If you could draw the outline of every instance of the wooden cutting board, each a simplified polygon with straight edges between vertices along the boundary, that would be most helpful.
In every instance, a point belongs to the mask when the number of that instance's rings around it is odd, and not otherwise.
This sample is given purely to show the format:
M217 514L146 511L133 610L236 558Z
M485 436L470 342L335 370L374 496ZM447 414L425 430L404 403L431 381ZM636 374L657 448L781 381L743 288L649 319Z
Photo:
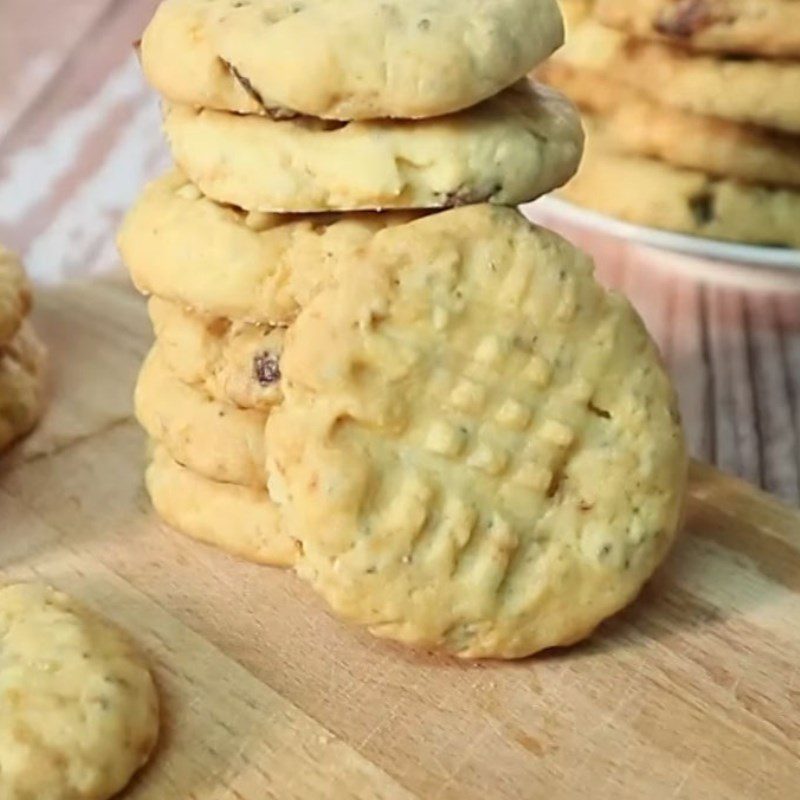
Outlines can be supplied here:
M0 463L0 581L40 578L76 595L129 630L151 658L161 688L164 711L163 739L154 761L125 797L152 800L304 798L636 798L748 798L800 798L800 516L746 485L699 465L695 467L687 530L667 563L631 609L603 626L588 644L523 662L474 664L411 653L332 620L317 600L292 574L241 563L157 525L141 485L144 439L133 420L130 401L135 373L151 339L143 302L119 281L41 291L36 319L52 350L54 398L42 427Z

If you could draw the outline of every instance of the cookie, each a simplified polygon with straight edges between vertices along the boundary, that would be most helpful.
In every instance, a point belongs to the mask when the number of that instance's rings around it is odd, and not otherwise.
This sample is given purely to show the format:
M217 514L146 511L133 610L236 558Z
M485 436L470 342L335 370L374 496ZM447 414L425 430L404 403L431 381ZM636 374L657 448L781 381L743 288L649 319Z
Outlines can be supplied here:
M167 0L160 5L141 42L142 66L151 84L166 97L181 104L251 114L290 116L297 113L336 120L431 117L455 112L474 105L510 86L562 44L563 30L556 0L439 0L311 0L258 0L249 3L236 0Z
M800 61L728 58L694 53L656 41L630 39L588 18L571 28L565 47L553 58L559 62L566 62L574 67L601 73L604 77L624 84L643 92L654 102L705 116L717 117L792 133L800 133Z
M136 285L144 294L153 294L214 316L258 323L288 324L323 284L332 278L339 263L346 262L380 229L412 220L419 214L407 212L311 215L306 216L251 213L215 203L203 196L180 171L174 170L148 185L127 215L118 236L119 249Z
M0 796L6 800L103 800L116 795L148 760L158 737L159 703L149 670L128 639L117 629L53 588L30 584L17 584L0 588Z
M561 196L577 204L633 223L711 238L761 245L776 245L800 248L800 190L772 188L712 177L701 171L678 168L657 160L621 154L605 143L601 133L590 132L585 159L577 176L560 192Z
M147 358L140 373L135 392L135 409L137 418L150 437L163 444L175 460L214 481L257 487L264 487L264 452L263 433L267 415L261 411L239 408L214 400L196 388L183 384L166 366L156 345Z
M537 78L567 95L581 110L588 110L596 116L610 114L621 106L633 103L649 103L656 105L647 95L619 81L607 78L602 71L574 64L564 58L554 58L537 69L536 74ZM686 113L672 107L660 106L676 113Z
M484 201L511 206L531 200L564 183L574 173L581 155L583 135L578 115L572 104L552 90L521 82L505 92L457 115L415 122L379 121L340 124L306 118L282 121L174 105L165 110L165 129L175 161L208 198L250 210L270 212L304 212L400 208L437 208Z
M22 321L30 309L31 303L31 296L30 287L21 263L15 255L0 245L0 345L7 342L14 336Z
M156 446L146 473L147 488L156 511L167 524L188 536L216 547L232 555L258 563L277 566L290 566L296 561L298 544L282 533L277 509L265 490L212 481L193 472L175 462L163 446Z
M584 20L593 14L595 0L559 0L559 4L563 15L566 32L567 38L573 29Z
M297 569L341 616L368 626L375 635L471 657L519 657L586 637L600 621L631 601L666 553L679 522L686 483L687 459L674 393L653 344L629 302L602 289L594 279L590 260L555 234L532 225L516 210L480 205L444 212L377 235L364 255L368 270L356 264L305 308L288 333L283 356L284 404L269 416L266 438L270 494L279 503L287 532L301 541L304 554Z
M280 361L285 333L284 328L235 322L225 318L207 316L160 298L151 297L148 308L158 342L159 352L170 371L184 383L197 387L214 399L244 408L253 408L268 411L282 400Z
M24 321L11 341L0 347L0 451L31 430L39 420L43 411L45 394L45 372L46 356L45 349L28 321Z
M748 182L780 186L800 186L800 138L759 127L691 113L653 103L641 93L604 78L601 74L572 68L565 63L553 62L543 69L542 78L563 91L581 107L593 113L607 144L622 153L660 159L676 166L699 170L721 177L735 178Z
M594 11L601 22L637 37L654 38L696 50L791 58L800 56L800 5L794 0L598 0Z

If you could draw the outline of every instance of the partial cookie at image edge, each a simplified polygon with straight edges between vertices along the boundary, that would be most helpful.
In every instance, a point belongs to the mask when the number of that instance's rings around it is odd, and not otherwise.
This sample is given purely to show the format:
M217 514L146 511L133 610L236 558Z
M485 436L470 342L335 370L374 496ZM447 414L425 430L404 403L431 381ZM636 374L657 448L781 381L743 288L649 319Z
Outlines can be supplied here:
M32 301L30 285L21 262L14 254L0 245L0 347L13 338L22 322L30 310Z
M750 185L731 180L715 178L697 170L682 169L654 159L621 154L603 145L590 130L586 154L578 175L557 194L578 205L637 224L715 239L752 244L800 248L800 190Z
M555 59L541 67L538 72L540 79L564 92L583 110L590 113L594 129L601 130L604 141L620 153L659 159L679 167L698 170L721 177L733 178L747 182L767 185L800 187L800 137L734 121L696 114L653 102L645 94L606 77L600 72L574 67L562 60Z
M47 354L46 349L29 321L23 321L12 341L0 347L0 452L31 431L39 421L44 411L47 389Z
M14 584L0 588L0 712L0 795L6 800L26 800L45 797L51 800L104 800L116 795L148 761L157 742L159 727L159 700L149 668L125 634L66 595L51 588L35 584Z
M597 0L594 14L603 23L634 36L657 39L693 50L767 57L796 58L800 55L800 6L792 0L698 0L677 2L673 0Z

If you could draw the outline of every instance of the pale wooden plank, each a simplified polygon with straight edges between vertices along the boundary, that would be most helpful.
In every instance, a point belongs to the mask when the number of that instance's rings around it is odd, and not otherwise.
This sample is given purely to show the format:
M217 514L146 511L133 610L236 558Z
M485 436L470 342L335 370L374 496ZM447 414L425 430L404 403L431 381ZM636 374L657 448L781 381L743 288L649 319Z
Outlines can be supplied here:
M796 505L800 503L800 474L798 470L798 452L794 412L787 375L791 368L781 347L781 330L774 298L765 294L753 293L746 298L747 325L752 363L752 379L756 406L763 475L763 486L769 491ZM800 321L800 296L797 296L796 321Z
M800 299L794 295L776 295L774 299L776 315L779 327L780 344L785 366L784 378L786 382L787 391L790 401L793 421L795 462L800 473Z
M714 376L713 396L715 432L715 462L721 469L740 475L752 483L761 484L762 468L752 380L752 372L744 311L744 297L734 290L723 286L707 286L704 293L707 301L711 365Z
M666 348L668 365L679 396L683 422L690 448L695 457L706 460L713 458L713 418L711 414L711 387L709 363L705 349L702 307L702 287L692 281L674 281L674 302L669 322L669 343Z

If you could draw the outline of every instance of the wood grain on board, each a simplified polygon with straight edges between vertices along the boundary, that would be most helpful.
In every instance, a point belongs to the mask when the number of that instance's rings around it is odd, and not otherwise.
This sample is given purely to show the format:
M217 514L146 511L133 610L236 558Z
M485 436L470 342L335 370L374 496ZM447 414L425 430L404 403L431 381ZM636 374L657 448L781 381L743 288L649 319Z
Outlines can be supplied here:
M265 800L269 798L532 798L785 800L796 795L800 760L800 515L756 490L711 468L694 465L687 528L668 561L637 602L579 647L516 663L465 663L404 650L337 622L292 574L240 562L162 527L153 516L143 489L144 436L133 421L130 398L136 373L151 338L143 301L121 282L97 282L41 290L35 320L52 353L52 401L43 425L0 462L0 581L42 579L72 593L128 629L153 662L163 699L164 734L154 761L125 796L131 800Z
M121 216L147 179L159 173L169 162L162 139L157 98L145 87L132 46L156 5L156 0L79 0L58 4L45 0L11 0L0 8L0 68L4 77L0 92L0 240L22 252L34 277L45 282L121 268L112 238ZM733 272L723 265L699 275L695 265L677 257L661 257L607 237L553 225L596 256L600 278L629 294L659 343L680 392L687 431L694 455L759 485L795 505L800 504L800 278L784 277L777 285L764 282L758 270Z

